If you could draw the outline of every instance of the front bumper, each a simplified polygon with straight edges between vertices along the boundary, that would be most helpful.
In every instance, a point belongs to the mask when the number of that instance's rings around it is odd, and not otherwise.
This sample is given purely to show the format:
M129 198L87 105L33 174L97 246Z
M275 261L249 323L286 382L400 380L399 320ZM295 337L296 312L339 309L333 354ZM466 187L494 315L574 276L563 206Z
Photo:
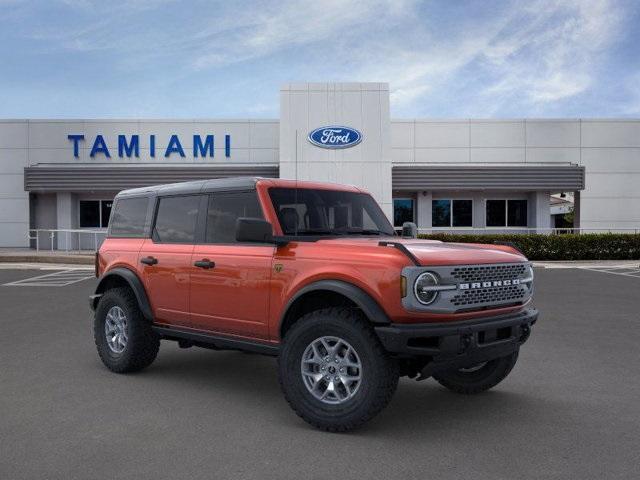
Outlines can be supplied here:
M429 361L422 373L424 377L438 371L468 367L513 353L528 339L532 325L536 322L539 313L534 309L526 309L516 313L469 321L445 323L404 325L394 324L386 326L375 327L376 334L387 351L401 357L423 357Z

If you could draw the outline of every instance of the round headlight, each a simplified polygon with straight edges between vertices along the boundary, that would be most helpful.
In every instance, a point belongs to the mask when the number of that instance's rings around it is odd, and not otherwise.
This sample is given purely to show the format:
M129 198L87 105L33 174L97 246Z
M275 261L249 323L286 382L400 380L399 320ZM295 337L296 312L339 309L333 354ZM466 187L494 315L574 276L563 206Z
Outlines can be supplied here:
M438 290L433 290L429 287L434 287L438 285L438 280L436 276L428 271L418 276L414 284L414 293L419 302L425 305L428 305L434 302L438 294Z

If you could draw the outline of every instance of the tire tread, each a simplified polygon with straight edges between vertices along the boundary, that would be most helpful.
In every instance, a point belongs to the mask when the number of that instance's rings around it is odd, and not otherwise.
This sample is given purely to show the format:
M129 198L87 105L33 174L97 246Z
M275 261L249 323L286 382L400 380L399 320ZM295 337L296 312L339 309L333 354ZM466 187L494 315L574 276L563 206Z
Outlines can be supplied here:
M278 358L279 382L285 398L292 409L305 421L318 429L330 432L346 432L357 428L371 419L388 405L397 388L399 377L398 364L390 358L380 343L369 323L360 312L348 307L331 307L310 312L301 317L291 328L283 340L281 352L289 347L289 341L299 329L303 329L310 325L321 322L328 316L342 322L351 324L372 348L376 356L381 359L383 367L378 369L376 374L381 380L381 387L376 390L374 397L367 403L367 408L349 420L339 424L332 422L322 422L307 414L295 397L291 395L291 391L285 383L285 379L282 373L284 369L282 353Z
M160 344L159 336L152 330L150 322L145 319L139 307L134 293L128 287L117 287L106 291L100 300L96 309L94 321L94 340L99 355L104 365L112 371L118 373L128 373L141 370L149 366L155 359L158 353ZM116 359L110 354L109 348L103 340L104 321L101 317L107 313L103 311L110 302L118 302L124 305L130 318L128 319L129 333L128 348L120 358Z

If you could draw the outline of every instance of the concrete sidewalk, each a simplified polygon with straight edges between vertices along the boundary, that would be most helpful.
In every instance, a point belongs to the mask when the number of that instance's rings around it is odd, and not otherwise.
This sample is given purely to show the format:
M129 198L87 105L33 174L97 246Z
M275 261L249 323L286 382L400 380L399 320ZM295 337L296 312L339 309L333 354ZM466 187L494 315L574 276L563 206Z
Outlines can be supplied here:
M40 250L38 253L35 249L25 248L0 248L0 263L4 262L11 263L36 263L84 265L85 264L94 264L94 251L74 251Z

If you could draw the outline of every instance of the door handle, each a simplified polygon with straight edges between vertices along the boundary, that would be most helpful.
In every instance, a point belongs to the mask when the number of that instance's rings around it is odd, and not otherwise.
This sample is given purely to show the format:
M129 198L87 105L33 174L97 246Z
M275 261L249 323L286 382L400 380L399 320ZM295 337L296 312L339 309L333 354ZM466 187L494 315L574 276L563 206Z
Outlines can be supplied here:
M215 262L213 262L207 259L203 259L203 260L196 261L194 262L194 266L205 269L210 269L215 267Z
M139 261L142 263L148 265L154 265L158 263L158 259L154 257L150 256L143 258Z

